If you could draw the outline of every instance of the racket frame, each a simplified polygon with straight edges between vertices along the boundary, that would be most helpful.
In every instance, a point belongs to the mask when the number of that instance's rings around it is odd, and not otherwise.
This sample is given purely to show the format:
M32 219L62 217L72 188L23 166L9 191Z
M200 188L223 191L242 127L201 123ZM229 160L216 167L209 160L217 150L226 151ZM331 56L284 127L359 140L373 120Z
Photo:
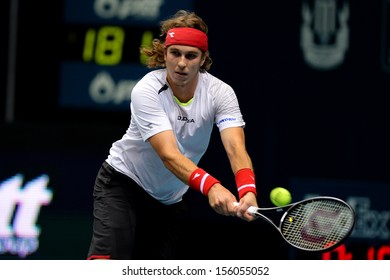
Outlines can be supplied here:
M252 215L261 218L265 220L274 226L279 232L282 236L285 241L294 247L301 250L315 252L326 252L332 250L342 244L345 240L350 235L353 230L355 223L355 212L353 208L346 202L338 198L330 196L318 196L309 198L300 201L291 203L287 205L267 208L261 208L253 206L250 206L247 211ZM325 248L314 249L310 249L298 246L287 239L282 231L282 225L286 217L291 211L297 207L302 204L306 204L315 201L320 201L322 200L330 200L338 202L345 205L351 212L352 219L350 227L343 238L342 238L337 242ZM283 212L283 214L280 218L278 226L276 222L261 212L278 213Z

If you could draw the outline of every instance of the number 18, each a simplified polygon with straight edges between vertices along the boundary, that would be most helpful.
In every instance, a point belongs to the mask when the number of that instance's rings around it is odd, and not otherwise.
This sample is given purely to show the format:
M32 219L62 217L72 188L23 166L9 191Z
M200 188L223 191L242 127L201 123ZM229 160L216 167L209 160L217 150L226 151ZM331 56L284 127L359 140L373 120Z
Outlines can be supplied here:
M96 30L92 28L88 29L86 33L85 38L83 53L83 61L89 62L94 59L97 64L104 65L116 65L121 61L122 57L122 51L125 38L125 34L124 30L120 27L116 26L103 26L96 33Z

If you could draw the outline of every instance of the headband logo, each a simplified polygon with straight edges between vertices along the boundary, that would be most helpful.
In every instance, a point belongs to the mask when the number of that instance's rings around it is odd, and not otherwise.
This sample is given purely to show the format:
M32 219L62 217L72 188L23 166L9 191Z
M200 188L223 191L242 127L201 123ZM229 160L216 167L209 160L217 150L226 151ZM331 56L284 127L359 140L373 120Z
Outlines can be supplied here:
M168 33L171 38L175 38L174 37L175 32L168 32Z

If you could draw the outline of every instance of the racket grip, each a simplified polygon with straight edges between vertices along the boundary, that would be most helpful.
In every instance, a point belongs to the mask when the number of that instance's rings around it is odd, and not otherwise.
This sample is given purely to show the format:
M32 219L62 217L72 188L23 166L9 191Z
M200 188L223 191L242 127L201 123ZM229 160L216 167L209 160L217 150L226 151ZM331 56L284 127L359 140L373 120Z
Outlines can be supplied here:
M254 216L257 216L255 215L256 211L257 208L253 206L250 206L247 210L248 213ZM234 206L238 206L239 204L238 202L234 202Z

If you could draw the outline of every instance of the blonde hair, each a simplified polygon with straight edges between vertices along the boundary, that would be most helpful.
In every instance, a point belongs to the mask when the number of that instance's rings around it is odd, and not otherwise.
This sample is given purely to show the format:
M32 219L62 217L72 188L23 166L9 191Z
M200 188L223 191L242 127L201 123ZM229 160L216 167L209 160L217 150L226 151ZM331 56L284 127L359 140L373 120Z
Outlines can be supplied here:
M171 29L177 27L189 27L197 29L202 31L208 35L208 27L202 18L201 18L193 12L184 10L178 10L172 17L160 22L160 38L155 38L152 42L152 46L148 47L141 47L140 52L148 57L146 66L149 68L165 67L165 61L164 57L165 49L165 41L166 33ZM208 51L202 53L205 57L205 63L200 67L200 72L204 72L210 69L212 62Z

